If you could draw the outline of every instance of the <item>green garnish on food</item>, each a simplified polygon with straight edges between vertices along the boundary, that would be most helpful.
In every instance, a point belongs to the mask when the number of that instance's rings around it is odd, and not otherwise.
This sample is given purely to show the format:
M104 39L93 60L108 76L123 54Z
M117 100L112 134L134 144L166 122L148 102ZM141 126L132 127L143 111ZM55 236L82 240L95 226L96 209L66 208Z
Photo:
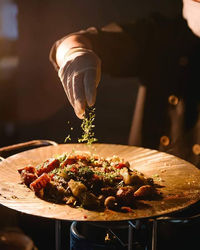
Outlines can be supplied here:
M124 206L129 208L124 212L128 212L135 207L135 202L139 199L150 199L157 198L159 194L153 181L143 175L130 167L130 164L123 159L115 156L107 158L104 158L97 155L72 153L67 152L53 158L49 158L42 163L40 168L32 166L27 166L19 170L23 183L32 190L33 190L38 197L48 201L60 204L66 204L75 207L81 207L92 210L101 209L111 209L123 212Z

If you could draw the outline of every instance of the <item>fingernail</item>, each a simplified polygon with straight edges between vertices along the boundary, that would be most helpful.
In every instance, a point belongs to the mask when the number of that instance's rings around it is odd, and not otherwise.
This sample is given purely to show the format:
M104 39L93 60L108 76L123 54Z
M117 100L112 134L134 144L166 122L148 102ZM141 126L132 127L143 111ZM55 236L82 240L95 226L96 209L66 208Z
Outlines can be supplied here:
M94 96L90 96L87 101L89 107L93 106L95 103L96 99L96 95L92 95Z
M84 113L77 112L75 109L76 116L80 119L84 119L84 114L86 113L82 112Z

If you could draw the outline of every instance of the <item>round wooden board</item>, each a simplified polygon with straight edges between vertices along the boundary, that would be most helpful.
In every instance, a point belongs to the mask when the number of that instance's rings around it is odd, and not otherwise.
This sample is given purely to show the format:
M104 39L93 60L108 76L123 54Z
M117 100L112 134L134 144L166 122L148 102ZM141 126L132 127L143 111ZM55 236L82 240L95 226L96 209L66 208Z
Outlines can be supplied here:
M170 213L184 209L198 201L200 198L200 170L193 165L181 159L171 155L153 150L138 147L108 144L95 144L91 147L83 144L62 144L60 145L43 147L26 151L12 156L0 162L0 203L5 206L18 211L32 215L55 219L74 221L97 221L101 222L112 221L122 221L161 216ZM153 177L156 184L164 186L160 190L163 194L163 198L159 200L140 201L134 211L130 213L117 212L110 210L106 210L102 212L88 210L80 208L73 208L67 205L60 205L47 202L35 196L34 192L21 183L20 175L16 170L27 165L36 165L51 157L67 152L73 151L86 152L91 151L96 154L103 157L107 157L115 155L121 157L130 162L131 167L143 173L148 177Z

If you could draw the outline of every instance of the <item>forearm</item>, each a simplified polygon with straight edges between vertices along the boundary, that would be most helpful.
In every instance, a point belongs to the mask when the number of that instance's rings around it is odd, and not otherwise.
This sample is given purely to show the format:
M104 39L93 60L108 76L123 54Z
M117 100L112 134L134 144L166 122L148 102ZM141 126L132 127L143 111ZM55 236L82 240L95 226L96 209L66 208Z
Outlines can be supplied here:
M114 75L127 75L134 74L137 70L137 66L139 63L139 51L138 46L132 38L122 30L117 32L112 30L108 31L103 28L99 30L93 27L74 33L70 34L67 36L57 41L53 46L50 53L50 59L57 71L61 66L65 56L69 49L75 47L79 47L93 50L96 54L102 61L102 71L109 74Z
M149 67L152 63L152 60L156 60L156 54L159 54L163 47L164 47L172 42L173 34L176 33L177 28L175 26L179 27L179 25L174 25L174 23L161 18L148 18L150 19L145 19L134 22L127 25L115 25L109 29L104 28L100 29L94 28L93 27L86 30L82 30L56 42L52 49L50 58L57 70L58 70L63 60L65 53L72 47L81 47L89 49L92 49L101 60L102 64L102 72L110 74L114 76L137 76L149 74Z
M90 28L87 30L83 30L73 33L69 34L66 36L56 41L53 45L50 51L49 58L55 69L58 71L63 62L63 61L65 58L66 53L72 48L78 48L93 49L93 46L90 38L86 38L88 37L84 34L88 32L91 33L96 32L96 29L94 28Z

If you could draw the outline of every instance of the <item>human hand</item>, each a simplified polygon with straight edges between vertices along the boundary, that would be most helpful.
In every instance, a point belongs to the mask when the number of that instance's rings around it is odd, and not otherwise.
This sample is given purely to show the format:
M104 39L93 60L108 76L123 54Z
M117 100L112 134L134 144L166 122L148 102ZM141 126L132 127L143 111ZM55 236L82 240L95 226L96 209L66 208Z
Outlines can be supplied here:
M76 114L80 119L84 118L85 109L87 105L90 107L94 105L96 100L96 89L100 81L101 71L101 61L97 55L91 50L84 48L72 48L65 54L63 62L58 72L58 75L61 81L64 88L66 94L70 102L73 107Z

